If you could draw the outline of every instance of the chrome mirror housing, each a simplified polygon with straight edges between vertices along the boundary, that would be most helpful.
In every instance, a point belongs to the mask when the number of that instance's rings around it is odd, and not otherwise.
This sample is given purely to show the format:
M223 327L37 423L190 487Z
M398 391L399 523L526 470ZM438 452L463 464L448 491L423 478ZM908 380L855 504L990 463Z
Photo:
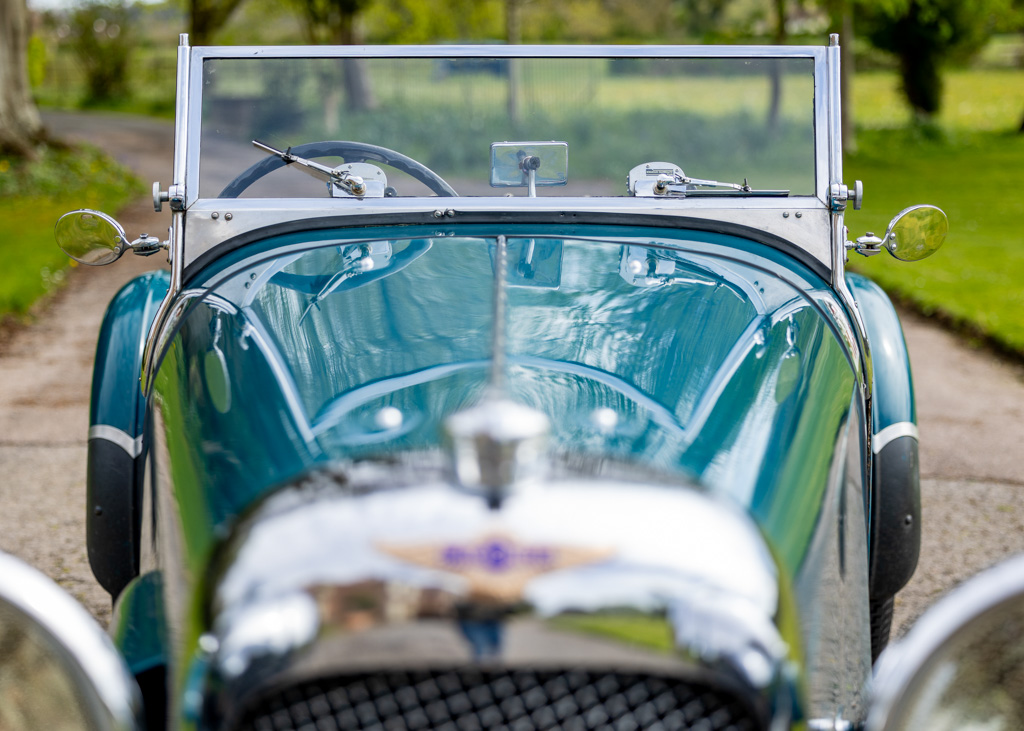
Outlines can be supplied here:
M491 144L491 167L490 186L495 187L527 187L529 197L536 197L535 186L559 186L568 184L568 144L564 142L551 142L496 142Z
M929 205L916 205L901 211L889 224L884 241L887 249L894 257L903 261L917 261L928 257L941 247L948 231L948 220L942 209Z
M0 553L0 728L10 731L49 729L124 731L141 728L141 705L138 688L111 641L84 609L48 578L11 556Z
M91 266L99 266L111 263L118 259L129 249L137 254L147 256L167 247L166 243L160 242L158 238L144 234L136 240L129 242L122 226L114 219L108 215L99 211L88 209L79 209L65 214L57 221L54 234L58 245L65 254L79 263Z
M108 264L118 260L128 246L125 230L115 219L101 212L87 209L82 209L67 213L60 217L55 227L55 237L58 245L65 254L76 261L85 265L96 266Z
M927 612L902 642L885 651L880 658L873 683L874 697L866 731L897 731L915 729L1007 729L1024 727L1024 556L1018 556L968 581Z
M871 256L878 253L884 248L897 259L909 262L918 261L931 255L941 247L948 231L948 220L943 210L931 205L917 205L905 209L891 220L883 237L879 238L870 232L845 245L847 249L852 249L864 256Z

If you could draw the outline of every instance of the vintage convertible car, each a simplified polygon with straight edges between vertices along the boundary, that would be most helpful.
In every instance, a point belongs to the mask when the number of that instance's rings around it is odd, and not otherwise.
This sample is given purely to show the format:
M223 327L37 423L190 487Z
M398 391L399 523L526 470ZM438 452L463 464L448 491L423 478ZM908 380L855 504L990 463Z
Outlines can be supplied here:
M947 219L936 207L916 206L899 213L884 234L848 241L843 215L864 193L842 180L838 40L822 47L444 47L194 48L181 38L173 184L154 188L154 204L174 210L168 241L145 235L131 242L116 222L97 211L74 211L59 220L56 235L65 252L88 265L167 250L171 267L133 280L112 301L99 337L89 430L88 549L94 573L116 602L110 634L127 670L97 677L64 653L56 664L98 724L161 727L208 729L848 729L866 722L871 661L887 643L894 596L914 572L919 546L917 435L910 368L899 322L887 297L869 280L845 271L849 251L918 260L942 244ZM33 610L21 620L42 633L48 622Z

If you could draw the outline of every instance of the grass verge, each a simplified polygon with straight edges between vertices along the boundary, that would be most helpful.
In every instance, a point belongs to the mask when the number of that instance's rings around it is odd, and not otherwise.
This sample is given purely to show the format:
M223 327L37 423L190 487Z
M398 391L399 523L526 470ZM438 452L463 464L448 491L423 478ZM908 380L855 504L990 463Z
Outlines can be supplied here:
M75 148L50 147L44 150L37 161L26 164L11 158L0 157L0 321L23 318L39 298L55 290L62 284L71 261L58 249L53 236L53 226L61 214L77 208L96 208L114 212L129 200L142 192L142 185L128 170L92 147L83 146Z
M846 216L852 238L869 230L882 235L890 218L908 205L927 202L940 206L950 218L950 231L944 247L930 258L917 263L902 263L882 254L867 260L851 253L851 265L876 280L891 293L927 315L936 315L1004 350L1024 357L1024 234L1020 225L1024 218L1024 200L1013 193L1020 170L1024 170L1024 135L998 132L955 132L926 134L912 129L860 132L858 153L847 157L844 178L864 180L865 207Z

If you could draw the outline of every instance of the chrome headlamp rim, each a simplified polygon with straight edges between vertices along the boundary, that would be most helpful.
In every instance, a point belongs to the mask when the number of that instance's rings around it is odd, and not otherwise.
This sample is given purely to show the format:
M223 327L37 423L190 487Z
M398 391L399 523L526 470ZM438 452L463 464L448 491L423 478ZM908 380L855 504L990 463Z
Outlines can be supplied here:
M1024 603L1024 555L1020 555L995 566L967 581L941 600L927 612L901 641L884 651L878 662L872 681L873 699L865 731L895 731L917 708L919 692L943 661L945 649L976 627L980 621L1014 603Z
M8 609L24 618L57 657L73 686L74 691L84 705L83 712L90 725L102 731L125 731L141 728L142 706L139 690L113 643L81 605L40 572L12 556L0 552L0 595Z

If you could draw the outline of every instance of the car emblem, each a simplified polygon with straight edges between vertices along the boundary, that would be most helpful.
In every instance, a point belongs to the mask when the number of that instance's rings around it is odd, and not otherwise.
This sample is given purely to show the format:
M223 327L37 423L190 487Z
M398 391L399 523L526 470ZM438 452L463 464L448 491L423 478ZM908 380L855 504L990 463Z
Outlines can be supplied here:
M609 558L613 553L612 548L596 548L539 543L523 543L508 535L493 533L467 543L458 542L415 545L378 544L378 549L395 558L428 568L455 574L469 581L469 594L472 599L506 603L521 600L527 584L539 576L561 570L600 562Z

